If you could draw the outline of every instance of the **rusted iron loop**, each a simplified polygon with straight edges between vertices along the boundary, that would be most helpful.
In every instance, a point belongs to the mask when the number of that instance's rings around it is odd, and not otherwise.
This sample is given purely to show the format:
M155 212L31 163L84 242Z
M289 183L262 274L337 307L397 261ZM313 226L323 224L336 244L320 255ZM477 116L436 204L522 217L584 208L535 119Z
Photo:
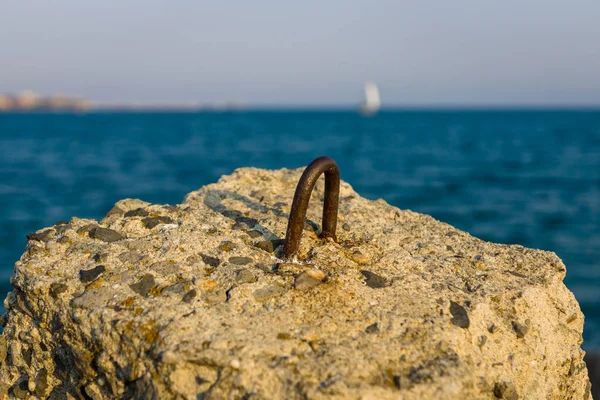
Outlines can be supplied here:
M308 206L311 194L316 183L321 174L325 173L325 187L321 237L336 240L336 231L340 183L340 176L338 167L334 160L328 157L323 156L314 160L304 171L298 183L291 208L290 215L286 232L286 237L284 249L284 257L287 259L294 257L297 253L299 248Z

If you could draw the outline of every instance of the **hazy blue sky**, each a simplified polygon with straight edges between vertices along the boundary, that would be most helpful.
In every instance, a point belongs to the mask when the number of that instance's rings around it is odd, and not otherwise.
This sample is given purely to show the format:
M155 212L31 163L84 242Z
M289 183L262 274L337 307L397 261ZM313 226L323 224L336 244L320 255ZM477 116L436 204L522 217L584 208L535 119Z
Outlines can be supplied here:
M30 89L43 93L59 92L86 96L98 100L156 101L229 100L260 104L355 104L361 100L363 80L377 81L385 104L600 104L600 1L502 0L403 1L399 0L208 1L190 0L4 0L0 6L0 93Z

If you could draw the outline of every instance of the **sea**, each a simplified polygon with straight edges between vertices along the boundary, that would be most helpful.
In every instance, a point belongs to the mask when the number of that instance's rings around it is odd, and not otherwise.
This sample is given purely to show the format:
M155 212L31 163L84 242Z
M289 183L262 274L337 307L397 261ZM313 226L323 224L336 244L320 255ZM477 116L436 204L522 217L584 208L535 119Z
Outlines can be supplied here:
M566 285L573 291L585 315L584 344L586 350L600 351L600 110L407 110L383 111L367 119L353 111L318 110L155 113L103 112L80 114L0 114L0 297L4 298L11 287L9 281L14 265L26 246L26 234L74 216L100 219L120 198L139 198L150 202L175 204L181 202L186 194L244 165L272 169L302 167L318 156L327 155L338 161L342 179L350 183L359 194L370 199L382 198L392 205L431 215L487 241L520 245L556 252L567 265Z

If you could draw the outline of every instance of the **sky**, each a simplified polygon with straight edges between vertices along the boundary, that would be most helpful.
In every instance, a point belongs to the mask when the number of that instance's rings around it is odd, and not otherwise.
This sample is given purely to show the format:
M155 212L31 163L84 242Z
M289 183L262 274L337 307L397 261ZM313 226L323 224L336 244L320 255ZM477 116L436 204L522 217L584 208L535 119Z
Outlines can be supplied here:
M362 102L362 85L367 79L378 83L383 105L600 105L600 0L557 0L468 0L436 1L371 0L283 1L277 0L229 1L175 0L4 0L0 6L0 93L29 89L43 94L60 93L83 96L100 101L185 102L231 101L249 104L282 106L305 105L323 106L350 105Z

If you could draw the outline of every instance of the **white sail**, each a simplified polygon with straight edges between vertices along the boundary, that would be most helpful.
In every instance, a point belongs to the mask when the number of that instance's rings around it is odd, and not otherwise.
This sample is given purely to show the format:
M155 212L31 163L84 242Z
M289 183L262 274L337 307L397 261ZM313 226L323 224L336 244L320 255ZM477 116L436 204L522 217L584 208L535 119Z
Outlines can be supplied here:
M365 95L365 102L361 108L362 112L368 114L372 114L378 111L380 107L381 103L379 91L376 85L371 82L367 82L364 87Z

